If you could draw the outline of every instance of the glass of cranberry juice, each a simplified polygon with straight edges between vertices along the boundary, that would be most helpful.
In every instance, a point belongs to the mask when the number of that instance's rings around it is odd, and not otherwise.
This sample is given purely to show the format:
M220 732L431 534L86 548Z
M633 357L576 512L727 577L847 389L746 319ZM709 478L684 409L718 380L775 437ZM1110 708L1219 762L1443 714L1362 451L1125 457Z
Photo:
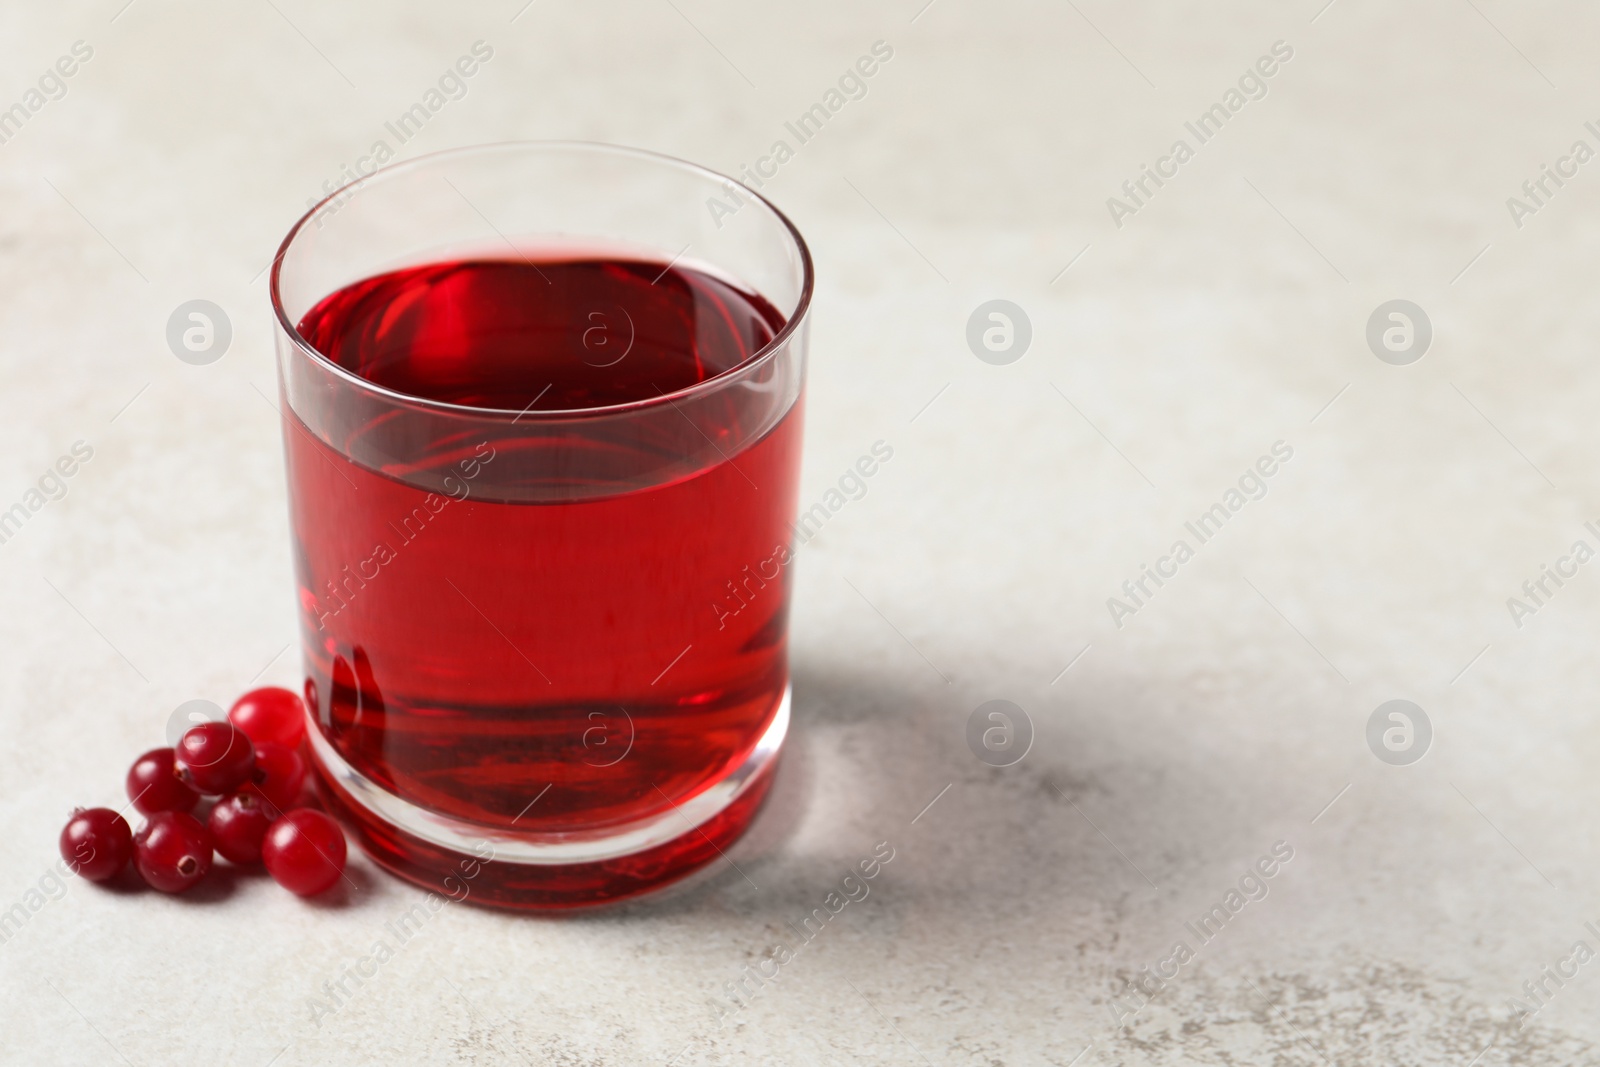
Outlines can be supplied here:
M528 142L451 151L392 166L343 188L302 217L282 244L271 277L312 760L325 798L379 864L450 897L523 908L565 907L617 900L668 882L717 857L749 824L768 789L789 719L787 641L811 261L799 232L772 204L729 178L664 156L602 145Z

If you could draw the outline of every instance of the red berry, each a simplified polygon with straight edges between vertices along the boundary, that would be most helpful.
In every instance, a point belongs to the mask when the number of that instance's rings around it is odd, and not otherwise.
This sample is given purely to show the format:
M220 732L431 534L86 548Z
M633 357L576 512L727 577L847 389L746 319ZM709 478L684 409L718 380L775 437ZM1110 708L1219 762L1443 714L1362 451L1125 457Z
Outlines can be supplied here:
M212 844L205 828L191 815L179 812L156 812L133 838L135 866L145 881L155 889L169 893L180 893L201 880L211 869L213 858Z
M251 783L241 787L240 792L251 792L264 799L273 810L271 814L274 819L297 805L306 779L306 765L299 752L271 742L259 742L255 749L255 768Z
M198 800L198 794L177 775L174 748L158 748L145 753L130 768L126 780L126 791L136 807L142 814L149 815L162 811L177 811L186 812L192 809Z
M218 795L232 792L250 779L254 765L254 751L250 739L230 722L206 722L191 728L184 734L175 751L175 757L180 777L193 788L203 793Z
M347 850L343 832L330 817L313 809L301 808L289 812L271 825L262 846L262 859L273 878L287 889L301 896L312 896L327 890L337 882L345 865Z
M241 791L219 801L212 809L207 823L214 848L233 864L246 865L258 863L261 858L261 846L267 831L277 815L276 810L253 793Z
M305 711L300 697L292 691L276 687L263 687L248 692L238 699L228 713L228 719L257 744L272 742L292 749L298 746L305 730Z
M59 837L59 849L69 868L78 875L94 882L106 881L120 872L133 854L133 839L130 827L120 814L107 808L81 809L76 809Z

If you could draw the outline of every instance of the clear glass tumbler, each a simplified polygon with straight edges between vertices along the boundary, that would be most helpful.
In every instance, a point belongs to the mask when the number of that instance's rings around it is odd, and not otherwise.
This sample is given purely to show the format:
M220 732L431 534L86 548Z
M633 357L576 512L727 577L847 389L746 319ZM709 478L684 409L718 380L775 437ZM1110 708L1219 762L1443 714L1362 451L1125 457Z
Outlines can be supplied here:
M812 262L799 232L774 206L733 179L656 154L588 143L517 143L450 151L394 165L348 185L312 209L286 236L271 274L311 753L325 798L380 865L440 893L513 907L553 908L613 901L667 882L714 858L746 828L766 794L789 720L787 629ZM763 299L776 314L770 341L733 367L707 371L693 384L594 406L487 406L413 394L327 357L301 335L307 313L350 286L412 267L492 261L546 264L576 257L658 265L669 282L688 269ZM591 305L575 294L565 324L527 357L531 376L559 360L581 360L592 374L640 373L645 309ZM704 307L690 333L721 328Z

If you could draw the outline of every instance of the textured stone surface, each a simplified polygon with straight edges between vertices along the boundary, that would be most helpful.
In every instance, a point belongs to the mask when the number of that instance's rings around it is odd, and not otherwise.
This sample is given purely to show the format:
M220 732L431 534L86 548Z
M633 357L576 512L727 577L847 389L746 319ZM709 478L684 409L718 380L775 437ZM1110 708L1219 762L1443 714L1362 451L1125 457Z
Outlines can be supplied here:
M1586 565L1517 628L1505 602L1600 520L1592 338L1600 163L1588 163L1518 228L1505 199L1594 132L1596 14L1575 3L1221 5L895 3L758 6L690 0L442 4L106 1L0 12L0 108L81 39L95 54L0 150L0 510L81 439L95 455L0 551L0 911L24 905L0 947L0 1061L30 1063L1030 1064L1582 1064L1599 1062L1600 962L1583 966L1524 1027L1506 1003L1598 926L1593 646L1600 619L1600 569ZM810 238L819 266L803 497L809 505L879 438L895 457L802 553L793 619L796 733L772 804L726 863L653 900L554 920L449 906L325 1018L310 1008L420 896L356 859L345 899L307 906L256 876L222 877L181 901L53 881L54 838L72 805L118 803L122 773L184 699L228 700L254 678L294 684L293 602L263 266L304 204L480 38L495 56L402 152L513 138L584 138L642 145L732 171L755 159L877 39L895 56L767 186ZM1105 205L1281 39L1294 57L1119 228ZM1157 559L1278 440L1294 456L1120 628L1105 601ZM896 851L884 872L739 1011L726 991L883 840ZM216 301L234 321L232 349L210 367L180 364L162 338L172 308L195 297ZM1020 764L993 769L966 748L968 714L1001 697L1026 709L1037 736ZM1391 367L1366 348L1367 316L1395 297L1425 308L1435 337L1421 362ZM1000 297L1031 317L1032 348L1009 367L980 363L964 341L971 310ZM1422 761L1392 767L1366 747L1368 716L1394 697L1425 708L1435 736ZM1188 931L1279 840L1294 854L1209 944ZM1184 940L1194 954L1145 1006L1128 989Z

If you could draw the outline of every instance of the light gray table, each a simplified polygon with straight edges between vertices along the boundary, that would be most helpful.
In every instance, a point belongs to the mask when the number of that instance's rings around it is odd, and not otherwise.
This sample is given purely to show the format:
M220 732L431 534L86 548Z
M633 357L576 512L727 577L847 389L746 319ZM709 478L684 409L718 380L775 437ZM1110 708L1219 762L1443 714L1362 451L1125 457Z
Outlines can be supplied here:
M699 0L354 4L98 1L0 12L0 108L23 103L0 150L0 512L81 441L94 455L0 547L0 916L15 915L0 946L0 1062L318 1065L323 1063L1566 1064L1599 1063L1600 962L1578 965L1574 942L1600 952L1594 713L1600 565L1559 562L1579 539L1598 549L1593 299L1600 162L1571 159L1574 141L1600 150L1596 14L1584 5L1471 2L1184 6L943 0L756 7ZM487 140L555 137L634 143L736 171L787 138L795 150L766 188L809 236L819 268L802 498L809 507L877 440L895 455L801 552L793 633L796 731L773 801L731 860L678 890L622 909L547 920L450 906L360 984L346 977L418 894L356 859L346 900L309 907L257 876L220 880L194 900L111 893L51 876L56 834L71 805L117 803L123 771L180 702L298 677L264 266L305 202L383 139L399 156ZM781 968L760 961L881 841L895 853L878 878ZM195 297L225 308L234 339L219 363L186 366L166 348L168 314ZM986 766L965 741L972 710L1000 698L1024 708L1035 736L1020 763ZM1020 306L1033 335L1022 359L993 366L968 349L968 317L993 298ZM1396 366L1368 347L1368 317L1396 298L1420 307L1433 335L1421 360ZM1420 706L1432 731L1422 760L1397 766L1367 742L1374 709L1395 698ZM403 145L386 127L480 39L494 56ZM786 129L880 40L894 56L803 145ZM1292 455L1235 501L1227 493L1279 441ZM38 80L80 41L93 53L66 78ZM1541 1010L1519 1018L1507 1003L1541 980ZM1202 540L1186 527L1220 502L1228 518ZM341 978L349 993L330 1014L311 1005ZM1239 881L1281 841L1273 878ZM1527 599L1545 564L1572 575Z

